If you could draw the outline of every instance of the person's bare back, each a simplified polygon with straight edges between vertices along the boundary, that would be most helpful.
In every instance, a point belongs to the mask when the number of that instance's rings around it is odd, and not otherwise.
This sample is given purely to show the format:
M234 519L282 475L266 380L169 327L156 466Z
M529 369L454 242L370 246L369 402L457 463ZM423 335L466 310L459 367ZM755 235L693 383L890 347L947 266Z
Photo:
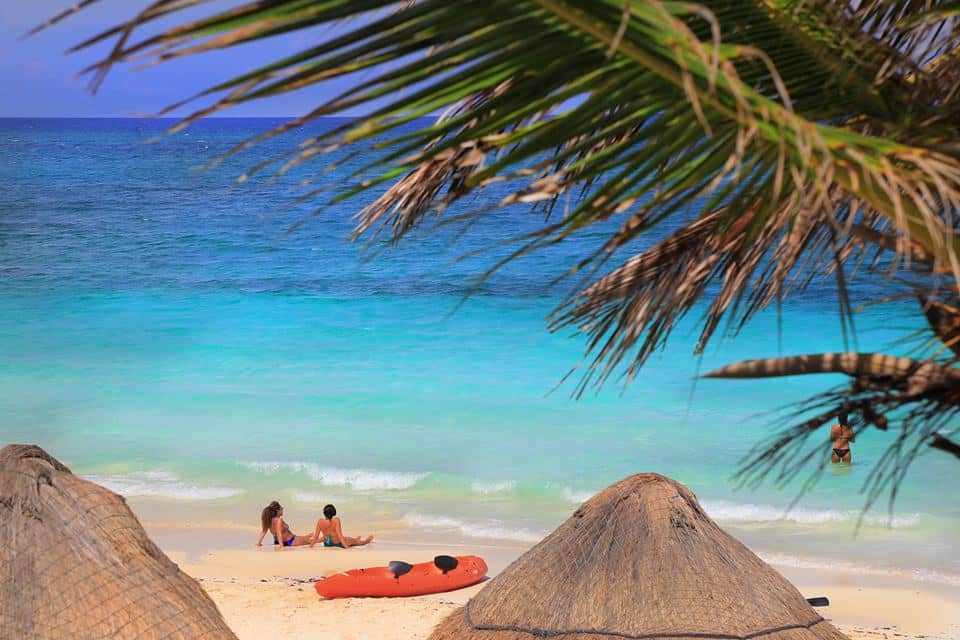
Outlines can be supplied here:
M336 510L334 505L325 505L324 510L324 517L318 520L310 546L313 547L317 542L321 542L326 547L334 547L347 548L369 544L375 537L371 535L364 537L350 537L343 534L340 518L336 516Z
M853 428L849 425L846 414L839 414L838 419L838 423L831 427L830 436L833 448L831 456L831 460L834 464L842 462L850 464L852 461L852 456L849 444L855 441L855 436Z

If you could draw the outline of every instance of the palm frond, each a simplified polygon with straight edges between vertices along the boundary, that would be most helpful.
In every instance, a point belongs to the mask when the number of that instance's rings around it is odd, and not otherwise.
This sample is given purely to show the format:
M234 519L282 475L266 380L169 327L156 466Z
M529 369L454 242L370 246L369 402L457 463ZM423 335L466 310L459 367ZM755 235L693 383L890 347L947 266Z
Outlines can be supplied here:
M338 32L297 52L246 70L170 107L193 109L174 129L236 105L299 90L366 69L366 77L300 117L236 146L228 156L324 116L365 108L366 115L307 139L281 156L265 159L241 177L308 166L331 149L371 140L381 152L349 177L355 183L334 198L340 201L387 186L358 216L357 236L400 238L493 183L509 185L498 206L533 204L548 217L540 229L517 241L511 259L562 240L590 226L616 218L616 229L574 269L614 267L568 299L552 316L551 328L582 331L593 359L576 391L607 381L624 363L627 380L666 339L680 318L702 304L705 309L697 351L702 351L725 320L734 333L764 308L822 279L834 278L846 324L853 312L846 285L861 263L885 270L893 287L901 271L909 276L909 290L940 300L923 304L935 336L956 354L955 306L960 270L960 52L955 3L935 0L710 0L700 3L606 0L417 0L255 0L169 27L155 27L205 0L155 0L126 21L81 42L76 49L112 42L109 53L89 69L95 88L115 65L136 60L159 63L336 23ZM855 407L872 423L904 406L903 423L956 413L956 362L859 354L822 354L816 358L739 363L714 374L750 375L829 370L855 376L854 386L811 400L810 411L840 404ZM912 437L916 426L903 430L877 472L895 478L909 466ZM785 443L802 442L815 418L785 436L775 457L789 476L811 453L788 459ZM449 219L469 226L490 210L483 208ZM639 251L640 240L669 228L667 238ZM575 204L556 215L555 202L575 194ZM427 125L419 118L440 112L445 115ZM45 28L72 13L68 10L38 28Z
M931 329L943 347L951 350L960 359L960 300L955 296L948 296L951 302L945 302L937 299L934 295L920 294L919 299L925 316Z
M958 458L960 458L960 445L950 439L935 433L931 438L930 447L944 451L953 455Z
M707 373L705 378L755 378L828 373L840 373L869 380L882 379L890 388L903 389L913 396L940 388L960 384L960 369L939 365L933 362L873 353L846 352L842 353L828 353L741 361Z
M950 445L954 443L946 437L956 430L955 421L960 413L960 387L956 383L938 386L919 393L913 393L905 388L893 389L886 377L854 376L850 384L816 396L794 406L784 415L777 418L778 422L800 420L789 426L776 430L771 436L756 444L744 457L737 477L743 484L754 486L769 479L783 487L807 470L811 473L807 485L814 480L827 462L822 438L810 439L840 413L848 414L857 434L871 427L890 432L890 441L885 451L875 460L862 488L866 498L864 513L886 492L888 499L888 509L892 510L898 488L917 455L927 448L932 447L952 452Z

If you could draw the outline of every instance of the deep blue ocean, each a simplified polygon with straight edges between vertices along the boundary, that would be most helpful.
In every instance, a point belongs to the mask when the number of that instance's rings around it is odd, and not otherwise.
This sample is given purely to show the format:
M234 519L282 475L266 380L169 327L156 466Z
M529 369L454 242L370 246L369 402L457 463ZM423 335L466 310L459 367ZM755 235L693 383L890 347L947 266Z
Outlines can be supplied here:
M372 523L395 523L465 542L489 538L533 542L559 524L586 496L631 473L656 470L688 484L718 521L765 557L812 567L845 563L865 571L909 573L920 579L960 582L960 519L955 460L939 451L924 452L916 461L890 516L884 502L868 513L857 535L854 529L865 499L859 489L892 436L873 430L857 438L852 468L829 471L790 512L800 483L738 490L732 477L749 448L772 429L769 417L756 417L844 381L836 376L757 381L695 381L697 373L742 358L844 350L836 294L831 286L815 287L784 305L781 326L772 310L755 320L736 340L718 338L701 360L693 355L697 317L688 318L630 386L612 382L600 393L572 399L577 375L555 389L565 373L582 359L586 340L569 333L549 334L545 318L577 281L549 282L604 240L602 227L508 265L479 285L474 278L505 254L501 243L541 224L543 215L521 205L489 214L468 230L452 226L416 234L396 247L348 242L355 215L375 193L327 207L320 201L288 207L310 178L334 195L350 187L347 175L375 157L369 149L331 170L339 156L325 157L278 180L256 179L239 186L233 179L265 156L281 152L313 131L298 131L204 171L202 166L276 120L214 119L148 144L169 122L124 120L0 120L0 442L36 442L80 473L128 496L141 516L177 513L256 526L258 507L277 497L306 524L328 500ZM857 317L856 346L863 351L904 349L892 342L921 323L911 304L870 308ZM878 277L855 280L854 303L865 302L885 289ZM501 184L450 213L491 204L506 194Z

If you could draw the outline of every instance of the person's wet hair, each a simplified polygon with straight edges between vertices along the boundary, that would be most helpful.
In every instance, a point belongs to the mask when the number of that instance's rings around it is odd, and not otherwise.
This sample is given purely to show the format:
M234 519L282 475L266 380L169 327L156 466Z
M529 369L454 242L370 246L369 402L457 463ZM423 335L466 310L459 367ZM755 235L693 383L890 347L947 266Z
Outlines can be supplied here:
M261 514L261 522L263 530L269 530L272 521L279 513L282 507L278 501L272 501L268 506L264 508Z
M848 417L846 413L839 413L838 416L838 421L840 425L846 426L849 424L848 421Z
M331 504L329 504L324 507L323 512L324 516L329 520L336 516L337 512L335 506Z

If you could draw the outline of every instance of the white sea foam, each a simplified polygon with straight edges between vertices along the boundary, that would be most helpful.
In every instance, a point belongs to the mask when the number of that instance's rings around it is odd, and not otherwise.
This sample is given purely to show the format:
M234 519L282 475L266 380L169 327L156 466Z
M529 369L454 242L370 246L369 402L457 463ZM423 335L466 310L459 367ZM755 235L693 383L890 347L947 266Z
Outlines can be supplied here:
M135 472L127 474L101 475L83 475L84 478L101 485L123 496L156 497L188 501L224 499L244 493L241 489L225 487L196 485L182 481L174 474L168 471L160 471Z
M475 493L483 495L508 492L516 486L516 481L504 481L502 482L493 482L491 483L475 482L471 484L471 491Z
M788 511L784 508L771 505L717 501L704 501L702 504L709 516L721 522L791 522L810 525L838 523L854 523L860 516L860 510L842 510L796 507ZM922 513L909 513L895 516L891 518L885 515L869 514L863 519L867 525L887 525L897 528L915 526L921 517ZM561 490L562 497L569 502L579 504L594 496L595 492L574 490L566 487Z
M428 473L394 472L360 469L344 469L332 467L322 467L314 463L292 461L294 462L246 462L241 464L250 469L269 475L283 471L305 474L313 480L325 486L348 487L356 491L399 490L410 488L428 475Z
M595 495L596 492L586 491L579 491L564 487L561 492L564 499L571 503L580 504L586 501Z
M721 522L773 522L777 521L794 522L800 524L826 524L844 522L855 522L860 516L859 510L839 510L796 507L788 511L779 507L746 503L715 502L705 501L702 506L711 517ZM913 513L892 517L881 515L868 515L864 518L865 524L888 525L894 527L908 527L916 525L922 514Z
M409 513L404 516L404 521L411 526L428 529L450 529L459 531L465 536L477 538L485 538L526 542L537 542L545 536L547 532L538 532L523 528L511 527L498 521L490 521L486 523L472 523L445 516L438 516L416 513Z
M912 571L893 568L880 567L858 564L842 560L794 556L773 552L757 552L759 557L769 564L802 569L810 569L848 573L858 575L878 576L898 578L906 578L924 582L933 582L950 585L960 586L960 576L938 572L918 569Z

